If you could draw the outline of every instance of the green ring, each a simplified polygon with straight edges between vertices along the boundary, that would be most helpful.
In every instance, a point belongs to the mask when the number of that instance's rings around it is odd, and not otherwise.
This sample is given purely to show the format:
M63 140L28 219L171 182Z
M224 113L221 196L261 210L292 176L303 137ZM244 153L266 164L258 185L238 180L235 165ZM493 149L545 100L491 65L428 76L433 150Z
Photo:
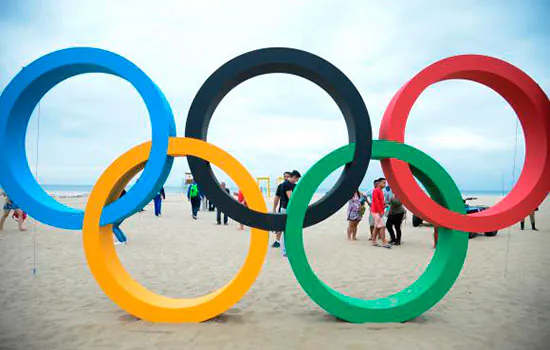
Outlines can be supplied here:
M306 209L318 187L328 175L341 166L353 161L355 144L349 144L334 151L319 161L303 176L292 195L288 206L286 228L284 238L289 261L296 278L309 297L321 307L334 316L349 322L359 323L368 322L404 322L419 316L441 300L450 289L458 277L465 261L468 245L468 235L461 231L440 228L437 246L432 259L425 271L417 280L408 287L397 293L384 298L373 300L365 300L344 295L330 288L317 277L308 262L303 242L303 225ZM432 198L441 205L453 211L466 214L461 194L450 175L433 159L421 151L408 145L390 141L374 140L372 158L377 159L395 158L410 164L413 173L423 184Z

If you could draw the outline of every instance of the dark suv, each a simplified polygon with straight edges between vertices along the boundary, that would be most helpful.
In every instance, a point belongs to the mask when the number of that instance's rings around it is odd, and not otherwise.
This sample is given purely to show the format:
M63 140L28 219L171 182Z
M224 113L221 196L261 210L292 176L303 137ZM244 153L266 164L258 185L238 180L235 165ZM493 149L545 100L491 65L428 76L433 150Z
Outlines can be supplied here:
M485 210L489 208L488 206L480 205L470 205L466 203L466 202L478 199L474 197L464 198L465 207L466 211L467 214L480 212ZM415 215L413 215L412 221L413 227L417 227L423 224L423 219L420 218ZM489 232L484 232L485 236L491 237L497 235L498 231L493 231ZM481 233L475 233L471 232L470 234L469 232L469 238L473 238L479 234Z

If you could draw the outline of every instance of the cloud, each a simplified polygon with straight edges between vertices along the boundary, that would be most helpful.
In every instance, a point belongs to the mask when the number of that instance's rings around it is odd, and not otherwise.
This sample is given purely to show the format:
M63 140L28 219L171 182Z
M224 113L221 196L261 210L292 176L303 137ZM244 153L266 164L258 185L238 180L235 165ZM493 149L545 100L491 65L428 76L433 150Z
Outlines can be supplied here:
M228 60L249 50L272 46L287 46L309 51L328 60L348 75L365 100L376 136L385 109L393 95L405 82L434 61L456 54L471 53L487 54L509 61L533 77L546 92L550 87L548 67L550 28L546 24L547 2L529 1L503 4L497 1L478 2L471 0L454 3L397 1L390 4L364 1L326 2L285 0L268 3L253 1L232 2L122 1L44 1L39 3L23 1L0 3L0 89L6 86L21 68L46 53L70 46L92 46L107 49L125 56L149 75L165 93L173 109L179 136L184 134L187 112L196 92L211 73ZM308 81L287 75L268 75L247 81L230 92L214 113L208 139L233 154L256 176L277 176L284 170L295 168L303 172L323 156L347 142L347 133L341 113L324 91ZM106 167L119 155L136 144L150 139L151 129L145 106L132 86L118 78L100 74L89 74L67 80L48 93L41 103L39 154L42 182L92 184ZM423 150L443 165L462 187L470 189L499 189L503 175L510 179L515 148L516 116L504 100L488 89L471 82L448 81L431 86L420 96L411 113L406 132L406 141ZM35 167L38 115L35 110L27 136L27 150L30 166ZM177 160L168 184L179 185L187 166L186 161ZM372 163L364 183L382 174L377 162ZM524 148L520 129L517 163L522 165ZM329 184L338 176L336 172L327 179Z
M425 149L433 150L454 151L472 151L484 153L491 153L498 151L511 150L515 146L512 144L506 143L500 140L494 140L467 130L459 128L445 128L438 130L438 133L416 141L417 144L423 144Z

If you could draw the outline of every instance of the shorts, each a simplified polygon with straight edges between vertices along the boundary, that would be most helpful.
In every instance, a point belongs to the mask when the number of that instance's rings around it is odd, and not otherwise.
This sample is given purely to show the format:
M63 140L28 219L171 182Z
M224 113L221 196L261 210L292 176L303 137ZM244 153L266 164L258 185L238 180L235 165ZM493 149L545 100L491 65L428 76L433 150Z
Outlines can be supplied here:
M374 221L374 226L377 228L384 228L386 223L385 222L386 220L384 215L379 213L372 213L372 214Z
M375 225L374 220L374 216L373 218L372 213L369 213L369 226L374 227Z
M12 202L13 203L8 203L6 202L3 207L3 209L7 211L12 210L18 210L19 208L16 204Z
M286 208L279 207L278 212L282 214L286 214ZM280 231L274 231L275 234L280 233Z

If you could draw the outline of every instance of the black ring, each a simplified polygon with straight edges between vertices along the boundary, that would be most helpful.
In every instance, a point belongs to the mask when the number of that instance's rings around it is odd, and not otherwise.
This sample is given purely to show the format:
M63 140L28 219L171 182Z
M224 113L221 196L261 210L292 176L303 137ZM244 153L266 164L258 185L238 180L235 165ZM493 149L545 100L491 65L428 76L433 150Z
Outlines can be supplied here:
M372 132L369 114L361 95L346 75L326 60L305 51L287 48L265 48L243 54L224 64L208 78L197 93L190 108L186 125L185 136L206 141L209 124L215 109L227 93L242 82L257 76L270 73L287 73L302 77L316 84L328 93L338 106L344 117L347 126L349 142L356 144L354 160L346 165L342 174L333 188L320 200L309 207L304 222L304 227L308 227L324 220L344 206L358 188L366 173L372 152ZM286 220L286 214L262 213L254 211L240 204L231 196L221 189L209 163L199 158L188 156L188 163L195 180L207 198L231 218L247 226L273 231L284 231Z

